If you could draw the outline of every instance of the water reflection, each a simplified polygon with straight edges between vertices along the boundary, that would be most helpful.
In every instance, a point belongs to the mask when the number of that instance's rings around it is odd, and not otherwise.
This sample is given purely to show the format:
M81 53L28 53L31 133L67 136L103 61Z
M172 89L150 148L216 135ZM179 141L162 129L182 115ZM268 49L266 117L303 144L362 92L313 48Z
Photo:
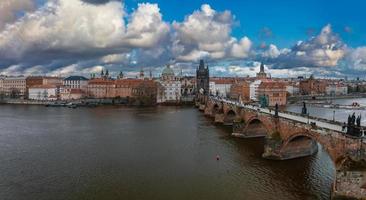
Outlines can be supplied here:
M48 108L33 106L0 106L0 181L0 195L4 200L21 199L134 199L275 199L328 199L334 171L331 161L323 149L311 157L286 161L269 161L262 158L264 139L239 139L230 137L231 128L215 125L211 120L193 108L166 107L148 108L103 107L92 109L70 109ZM216 161L216 155L220 155L220 160Z

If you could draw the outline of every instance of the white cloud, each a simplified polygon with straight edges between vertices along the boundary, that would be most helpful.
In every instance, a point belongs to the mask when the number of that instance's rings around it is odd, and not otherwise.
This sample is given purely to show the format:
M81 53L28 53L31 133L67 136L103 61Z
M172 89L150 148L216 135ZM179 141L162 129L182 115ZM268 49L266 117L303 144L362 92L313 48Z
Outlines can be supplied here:
M109 52L129 52L135 48L151 48L156 46L169 32L169 25L163 22L158 6L155 4L139 4L137 10L132 13L127 25L123 19L127 16L121 3L116 1L111 1L107 3L98 5L84 3L79 0L55 0L49 2L34 13L28 13L21 19L0 33L0 56L7 59L20 60L32 53L49 55L60 56L64 54L71 55L75 53L85 55L92 56Z
M186 17L183 22L173 22L174 31L176 31L173 46L173 51L178 60L189 61L195 61L203 56L215 59L221 59L229 57L243 58L247 57L251 46L251 41L246 37L244 37L238 42L236 38L231 37L231 33L234 19L230 11L218 12L213 10L209 5L205 4L201 6L201 10L196 11L192 14Z
M0 3L0 30L2 30L6 24L14 22L16 19L16 12L21 11L29 11L34 9L34 1L32 0L1 0Z
M74 64L67 66L60 68L59 68L48 73L46 74L50 76L66 77L72 75L82 75L87 77L91 74L96 73L94 74L98 74L103 70L105 70L106 69L102 66L95 66L87 68L84 68L77 64Z
M350 50L349 54L348 54L346 59L348 67L348 68L361 71L366 71L366 47L358 47L358 48Z
M129 22L127 26L127 32L125 36L124 35L124 39L130 46L137 47L148 48L157 46L162 39L169 33L170 28L167 23L163 22L161 13L159 8L157 4L143 3L138 5L138 9L133 13Z
M271 62L273 62L277 67L282 68L307 67L333 67L337 66L339 61L344 58L347 48L345 44L341 41L337 35L333 33L330 25L326 25L316 37L313 37L306 41L300 41L290 50L281 50L279 55L278 49L273 46L268 49L263 55L264 57L271 58Z

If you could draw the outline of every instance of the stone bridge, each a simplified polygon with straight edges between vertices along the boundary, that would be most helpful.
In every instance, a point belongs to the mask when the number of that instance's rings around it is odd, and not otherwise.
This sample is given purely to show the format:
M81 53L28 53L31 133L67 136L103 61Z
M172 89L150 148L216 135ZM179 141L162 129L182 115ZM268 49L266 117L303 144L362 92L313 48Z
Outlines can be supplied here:
M333 190L334 197L359 197L366 198L366 175L365 171L366 151L366 145L362 139L347 136L342 129L342 124L323 119L316 118L288 112L279 112L278 116L275 116L275 111L265 108L261 108L251 105L247 105L232 101L223 99L218 99L211 97L206 97L195 103L205 115L214 119L215 123L220 123L226 125L232 125L233 129L233 136L244 138L261 137L265 137L265 143L263 157L269 159L283 160L297 158L307 156L314 154L318 151L318 142L327 153L328 153L336 168L336 179ZM357 189L353 191L347 187L338 182L348 176L355 176L353 173L359 174Z

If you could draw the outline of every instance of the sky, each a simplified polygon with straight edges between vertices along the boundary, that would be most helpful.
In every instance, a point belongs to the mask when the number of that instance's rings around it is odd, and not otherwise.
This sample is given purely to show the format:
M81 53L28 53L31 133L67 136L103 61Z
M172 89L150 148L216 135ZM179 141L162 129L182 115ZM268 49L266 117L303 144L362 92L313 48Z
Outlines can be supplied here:
M309 76L313 74L317 77L331 78L358 77L363 78L366 74L366 25L364 9L366 2L361 0L336 1L326 0L283 0L279 1L265 0L213 0L209 1L195 0L152 0L148 1L132 0L119 1L115 0L1 0L0 5L0 75L42 75L65 76L77 74L87 76L107 69L115 75L122 71L128 76L133 77L142 69L153 72L158 77L167 63L171 64L176 72L193 76L199 60L203 59L209 64L211 76L254 76L262 61L271 77L286 77Z

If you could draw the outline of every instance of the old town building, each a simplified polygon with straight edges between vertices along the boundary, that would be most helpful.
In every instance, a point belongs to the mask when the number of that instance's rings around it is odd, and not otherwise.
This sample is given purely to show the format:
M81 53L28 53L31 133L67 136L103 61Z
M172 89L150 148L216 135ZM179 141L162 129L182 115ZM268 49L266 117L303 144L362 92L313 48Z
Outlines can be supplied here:
M115 86L115 82L112 80L104 78L97 78L89 80L86 92L89 98L114 98L115 96L115 92L114 88Z
M286 105L287 101L287 97L286 84L282 82L272 81L264 81L259 85L258 90L258 98L261 100L265 100L267 106L274 106L277 104L280 106Z
M164 70L163 69L162 75L160 81L159 81L162 86L163 90L163 92L157 92L162 95L158 95L158 103L175 103L180 102L181 98L181 83L179 79L179 77L176 77L174 72L168 64Z
M26 87L29 88L34 86L45 85L62 85L63 83L63 78L58 77L46 76L30 76L26 78Z
M298 82L289 82L286 87L286 92L287 90L288 95L292 96L297 95L299 95L300 91Z
M197 87L196 85L197 91L197 92L202 94L209 95L210 87L209 69L207 65L206 66L203 60L200 60L200 62L199 66L196 71L196 81Z
M230 97L231 99L238 100L244 102L249 102L250 100L250 85L249 83L245 81L241 81L241 82L233 84L230 89Z
M52 85L35 85L37 86L32 86L29 88L28 89L28 99L35 100L57 100L59 97L59 90L60 86Z
M1 98L4 94L4 81L5 77L0 75L0 96Z
M259 86L262 82L262 80L256 80L250 83L250 100L254 101L258 101L258 90Z
M24 76L20 76L18 77L5 77L3 80L3 90L5 95L10 97L13 98L25 98L26 96L26 79Z
M333 96L340 95L347 95L348 93L348 88L345 84L339 83L331 83L326 86L326 94L329 95Z
M229 95L231 87L235 82L235 79L233 78L212 78L210 81L210 94L214 95L215 96L226 97Z
M60 99L63 100L74 100L81 99L86 97L86 92L85 90L77 89L69 89L67 90L62 90L60 93Z
M120 98L126 98L133 97L133 89L137 88L140 84L144 82L144 80L138 79L118 79L120 80L115 80L115 97Z
M267 75L264 70L264 64L262 63L261 62L260 69L259 73L257 73L256 78L259 79L267 79Z
M310 78L305 80L300 81L300 93L303 95L320 95L325 94L326 90L326 85L327 85L325 81L316 79L315 80L313 76L310 76Z
M141 105L153 105L157 103L158 92L158 88L160 84L152 80L146 80L143 80L136 85L132 87L132 92L134 104Z
M74 100L83 98L86 96L88 83L88 79L82 76L72 76L65 78L63 81L63 85L61 89L60 94L62 100Z
M82 76L69 76L63 80L63 85L66 90L71 89L78 89L85 90L88 84L88 79Z
M195 77L189 76L186 76L182 77L180 81L181 81L181 92L182 100L185 101L193 101L193 99L195 95L196 91L196 81Z

